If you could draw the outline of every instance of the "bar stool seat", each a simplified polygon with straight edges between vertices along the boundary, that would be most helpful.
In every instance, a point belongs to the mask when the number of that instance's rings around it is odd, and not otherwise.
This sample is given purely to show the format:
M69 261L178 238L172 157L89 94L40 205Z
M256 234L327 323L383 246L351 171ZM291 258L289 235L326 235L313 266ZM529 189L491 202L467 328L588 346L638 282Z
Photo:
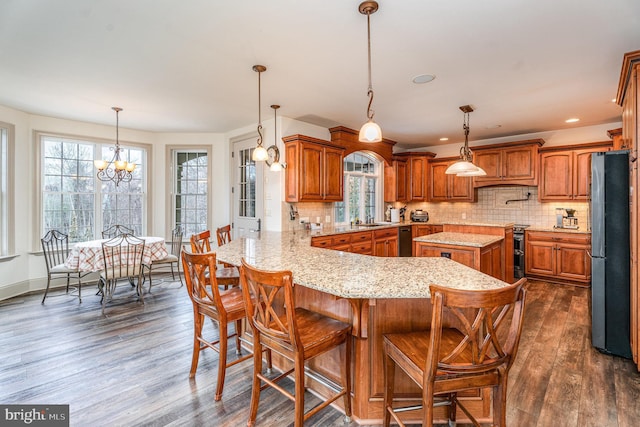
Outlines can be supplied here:
M351 411L351 325L304 308L295 307L293 278L291 271L263 271L250 266L243 258L240 270L241 284L248 319L253 332L254 368L250 413L247 427L255 426L261 390L269 386L273 387L294 402L294 427L302 427L306 420L342 396L346 418L350 421ZM340 346L344 349L344 362L341 366L341 389L320 404L304 413L305 374L305 362ZM294 363L292 368L273 379L262 374L262 359L261 352L263 348L273 351ZM276 383L292 373L294 374L294 382L295 394L292 394ZM314 379L322 382L320 375L314 375Z

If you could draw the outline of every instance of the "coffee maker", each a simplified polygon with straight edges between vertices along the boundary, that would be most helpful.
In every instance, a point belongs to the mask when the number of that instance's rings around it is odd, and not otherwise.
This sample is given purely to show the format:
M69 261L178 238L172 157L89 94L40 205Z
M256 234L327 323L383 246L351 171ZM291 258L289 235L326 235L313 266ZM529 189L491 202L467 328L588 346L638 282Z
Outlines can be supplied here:
M565 208L566 214L563 218L562 228L573 229L578 229L578 219L575 215L576 210L574 209L567 208L566 210Z

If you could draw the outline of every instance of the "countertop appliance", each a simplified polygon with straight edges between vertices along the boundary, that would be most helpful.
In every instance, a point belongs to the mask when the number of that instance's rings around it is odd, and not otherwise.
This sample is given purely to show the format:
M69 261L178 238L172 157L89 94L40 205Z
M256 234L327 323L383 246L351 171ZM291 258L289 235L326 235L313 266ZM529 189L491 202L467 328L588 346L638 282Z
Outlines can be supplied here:
M416 222L428 222L429 218L429 214L425 211L418 209L419 210L411 211L410 216L411 221Z
M630 343L630 274L629 205L629 157L627 151L592 153L591 215L592 239L592 345L602 352L627 358L632 358Z

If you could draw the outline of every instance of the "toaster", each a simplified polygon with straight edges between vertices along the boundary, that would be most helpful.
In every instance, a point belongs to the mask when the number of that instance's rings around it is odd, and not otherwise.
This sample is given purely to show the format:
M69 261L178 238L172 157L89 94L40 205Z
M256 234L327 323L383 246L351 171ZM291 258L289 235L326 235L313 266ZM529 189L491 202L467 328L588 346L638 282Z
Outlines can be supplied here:
M411 221L416 222L428 222L429 218L429 216L428 212L421 210L414 210L416 211L411 211L410 217Z

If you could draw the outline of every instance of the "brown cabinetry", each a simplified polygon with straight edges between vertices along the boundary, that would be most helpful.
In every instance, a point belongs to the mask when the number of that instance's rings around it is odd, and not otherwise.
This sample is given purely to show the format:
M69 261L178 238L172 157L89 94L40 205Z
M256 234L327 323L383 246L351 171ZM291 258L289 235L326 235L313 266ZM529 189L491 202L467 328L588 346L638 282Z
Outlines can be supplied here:
M401 153L394 156L399 165L404 161L406 166L404 172L406 176L405 184L406 194L404 199L397 197L396 200L387 200L385 195L385 201L427 201L428 193L428 165L429 159L433 158L436 154L429 152L407 152ZM402 172L401 168L398 174L399 176ZM403 185L397 181L396 185ZM385 178L385 186L387 181Z
M412 240L418 237L431 234L437 233L443 231L443 225L413 224L412 227ZM416 242L412 242L412 256L417 256L416 246Z
M612 139L612 150L626 150L631 148L630 144L628 139L624 139L622 133L622 128L618 128L616 129L612 129L607 131L607 135Z
M589 234L573 233L528 231L525 238L526 242L525 258L526 275L544 278L550 280L585 285L589 285L591 278L591 262L589 254L591 240Z
M457 201L472 202L476 202L476 192L473 187L473 182L471 177L459 177L455 175L447 175L445 172L449 166L458 160L458 158L444 158L442 159L432 159L429 163L429 183L428 188L429 196L428 201L433 202L452 202Z
M364 232L343 233L326 236L317 236L311 238L311 247L317 247L348 252L370 255L372 254L372 231L362 231Z
M385 229L377 230L373 231L373 255L384 257L394 257L398 256L398 228L387 228Z
M408 179L407 170L407 160L395 160L395 158L390 166L385 164L384 171L384 202L408 201L409 197L407 183Z
M591 177L591 154L595 152L606 151L611 148L611 142L600 142L589 144L582 144L578 146L573 146L570 150L566 147L555 147L548 150L540 149L540 179L538 196L540 201L553 201L588 200Z
M498 144L473 148L474 163L486 172L487 176L474 177L473 182L474 187L480 187L498 185L524 185L535 186L538 182L538 150L545 142L541 139L512 142L507 144Z
M446 257L504 281L503 256L503 240L481 247L470 247L466 246L442 244L423 242L416 242L416 256L423 257Z
M287 167L285 171L285 201L290 202L303 202L311 201L320 202L341 201L343 197L343 168L344 148L332 145L326 141L302 135L293 135L284 138Z

